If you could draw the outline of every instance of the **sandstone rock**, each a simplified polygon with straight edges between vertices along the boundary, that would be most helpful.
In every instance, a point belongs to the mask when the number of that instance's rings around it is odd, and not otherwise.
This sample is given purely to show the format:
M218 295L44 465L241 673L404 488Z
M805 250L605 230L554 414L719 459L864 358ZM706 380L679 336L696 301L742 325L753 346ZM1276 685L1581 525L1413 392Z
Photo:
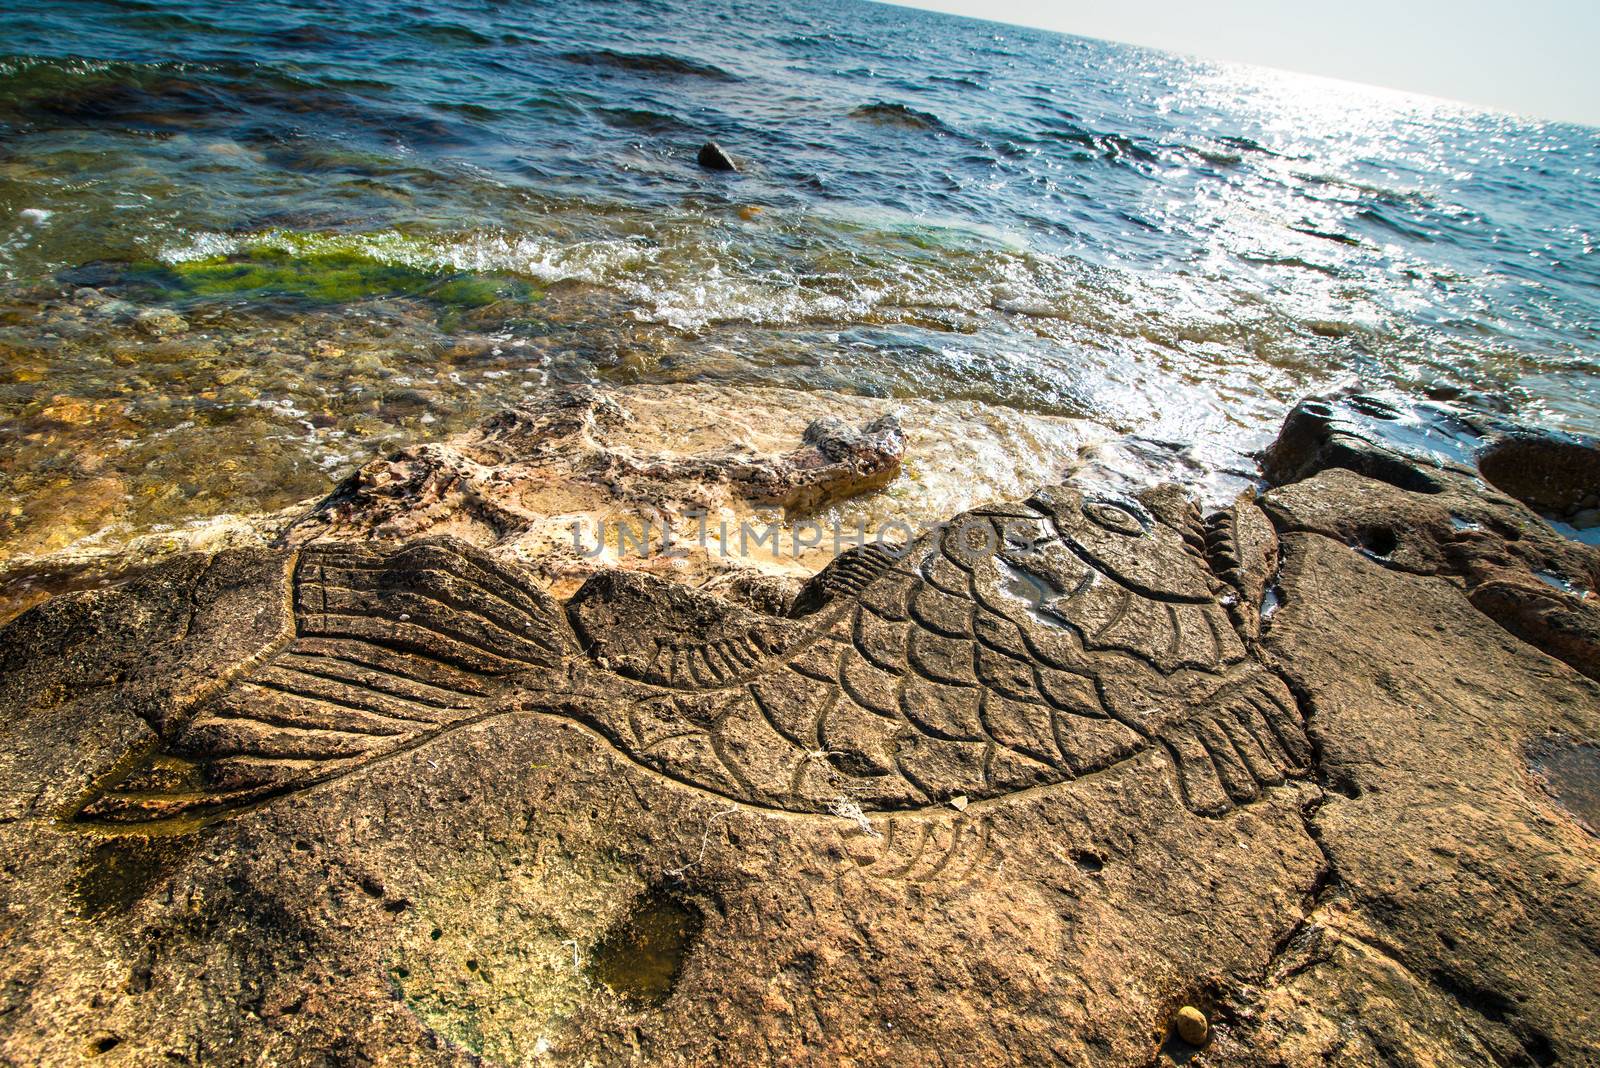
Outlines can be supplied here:
M972 402L934 402L854 397L817 391L674 384L607 390L625 416L573 434L570 420L552 420L552 438L542 450L521 439L505 458L463 468L459 502L392 528L376 525L383 517L401 514L405 506L376 494L372 521L322 522L336 515L308 498L269 515L222 516L143 533L140 507L116 514L117 527L95 531L105 514L76 493L40 492L27 507L0 518L0 623L50 593L93 585L182 551L210 552L219 547L218 525L230 528L229 543L267 544L295 526L292 539L362 540L403 529L407 536L449 534L488 548L503 559L527 563L557 596L568 596L595 570L621 565L716 589L742 603L787 604L800 584L856 536L874 536L887 528L896 538L976 503L1025 492L1068 471L1081 447L1105 433L1088 421L1025 414ZM698 480L695 472L726 457L764 463L804 449L806 427L829 416L859 428L890 414L902 420L907 449L916 451L916 466L884 488L826 502L815 512L790 515L740 494L737 483ZM40 411L42 432L59 443L67 429L62 420L87 418L86 432L99 436L128 428L119 405L50 402ZM618 551L617 531L630 525L640 536L647 518L656 549L667 526L676 540L671 553ZM313 412L312 425L342 427L356 434L393 432L377 416ZM373 408L411 418L417 410L406 390L385 389ZM475 519L475 497L505 504L502 527ZM660 461L670 478L613 475L641 459ZM481 429L423 447L472 454ZM522 410L536 414L563 407L561 392L532 396ZM740 528L748 520L756 536L777 532L784 550L752 540L741 553ZM75 450L80 467L105 455L97 448ZM601 526L608 531L609 548L591 556ZM106 485L126 505L130 487ZM294 352L275 352L272 360L294 362Z
M1586 1063L1600 1016L1593 947L1600 944L1600 850L1591 805L1600 698L1586 646L1561 641L1559 620L1518 632L1484 590L1525 606L1524 576L1586 609L1537 573L1588 574L1600 550L1563 539L1523 502L1471 484L1477 458L1508 434L1491 428L1433 459L1336 415L1298 427L1273 469L1299 478L1206 518L1173 486L1124 497L1069 484L970 510L905 545L868 545L841 556L796 590L742 576L695 590L656 574L602 570L561 601L499 545L438 536L471 494L417 525L423 539L373 541L365 516L405 517L415 497L379 493L313 537L166 560L116 587L56 597L0 630L0 897L7 909L0 973L0 1049L16 1063L65 1063L103 1054L133 1063L991 1063L1297 1065ZM453 446L468 488L620 417L600 396L511 417ZM848 422L817 428L788 467L799 476L879 457L888 426L851 431ZM644 461L601 443L600 462L706 465L681 455ZM786 469L760 454L713 465L718 472ZM549 424L510 446L529 417Z
M1532 509L1472 481L1479 460L1539 439L1487 429L1455 439L1450 456L1430 457L1338 417L1324 420L1322 436L1291 434L1291 450L1271 467L1307 480L1269 491L1261 500L1283 543L1282 607L1264 628L1263 645L1303 703L1325 793L1308 822L1329 863L1326 880L1253 1004L1235 1063L1285 1065L1388 1062L1401 1050L1410 1063L1489 1064L1588 1063L1600 1006L1592 950L1600 930L1600 898L1594 882L1600 851L1581 817L1530 770L1551 737L1600 737L1596 650L1548 618L1539 626L1519 622L1558 599L1566 619L1589 619L1593 600L1558 591L1535 576L1543 567L1593 577L1600 551L1559 537ZM1525 484L1492 467L1504 488L1523 494ZM1560 470L1542 472L1535 486L1559 485ZM1390 418L1415 427L1419 419L1397 406Z
M1388 407L1381 421L1362 414L1370 403L1315 399L1299 405L1263 462L1266 469L1293 478L1261 502L1280 530L1311 531L1337 539L1385 565L1413 573L1454 577L1465 584L1470 602L1511 631L1595 679L1600 674L1600 549L1561 536L1546 519L1550 512L1565 514L1591 487L1600 468L1600 445L1580 439L1483 428L1438 408L1415 414ZM1407 448L1409 440L1444 441L1446 452ZM1416 435L1408 426L1452 427L1449 435ZM1399 441L1391 439L1385 423L1401 426Z
M29 860L3 872L12 928L0 991L8 1054L38 1061L66 1035L140 1059L300 1061L319 1055L421 1063L617 1060L760 1063L802 1055L870 1063L909 1059L1148 1061L1170 1011L1141 992L1232 987L1261 973L1317 880L1321 857L1302 825L1309 751L1295 699L1233 633L1187 513L1165 496L1113 502L1059 488L981 511L809 591L804 613L779 619L633 573L597 577L565 606L532 586L522 572L460 542L436 539L380 552L333 544L173 561L122 589L60 598L0 631L9 761L0 846Z
M414 446L363 467L290 535L291 541L401 539L450 534L510 559L530 561L558 594L565 596L601 567L624 566L699 585L744 570L804 580L838 551L837 538L872 536L892 526L900 539L942 513L930 513L933 500L967 503L1028 489L1070 467L1078 446L1094 436L1074 420L1018 419L977 406L950 408L779 390L720 390L713 387L638 387L622 391L560 391L502 414L449 441ZM915 478L898 478L909 437L920 451ZM872 492L893 485L894 496Z
M587 388L558 395L551 404L510 410L489 420L476 432L456 442L413 447L362 468L336 491L297 537L415 537L429 531L465 534L477 541L498 541L530 531L545 519L552 491L571 492L585 483L618 503L635 502L645 515L666 511L674 521L734 498L752 505L780 509L790 516L812 512L827 503L884 486L898 474L906 440L894 415L884 415L856 430L829 416L810 423L798 448L786 454L766 456L733 450L719 455L651 455L607 447L607 439L633 418L613 397ZM661 535L670 521L664 514Z
M1529 741L1555 729L1590 738L1600 733L1600 689L1579 674L1523 643L1477 612L1449 580L1390 569L1319 533L1285 534L1284 604L1266 632L1265 642L1305 700L1326 794L1310 823L1329 860L1330 876L1310 915L1336 945L1286 967L1266 998L1251 1045L1300 1052L1262 1063L1317 1064L1331 1060L1381 1060L1383 1049L1409 1049L1420 1060L1455 1064L1582 1063L1600 1005L1595 996L1592 950L1600 925L1600 899L1592 885L1600 853L1592 837L1532 785L1524 752Z

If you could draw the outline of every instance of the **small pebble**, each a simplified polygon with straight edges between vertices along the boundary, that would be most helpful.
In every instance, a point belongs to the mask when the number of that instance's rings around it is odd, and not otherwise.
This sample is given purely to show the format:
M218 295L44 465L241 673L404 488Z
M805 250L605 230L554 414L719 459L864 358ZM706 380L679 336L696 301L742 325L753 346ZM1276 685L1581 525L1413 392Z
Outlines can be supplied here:
M134 325L142 332L151 337L163 337L183 332L188 329L188 324L181 316L167 309L147 309L140 312L135 316Z
M1179 1009L1173 1018L1173 1027L1183 1041L1194 1046L1203 1045L1209 1033L1209 1024L1206 1016L1195 1007L1186 1005Z

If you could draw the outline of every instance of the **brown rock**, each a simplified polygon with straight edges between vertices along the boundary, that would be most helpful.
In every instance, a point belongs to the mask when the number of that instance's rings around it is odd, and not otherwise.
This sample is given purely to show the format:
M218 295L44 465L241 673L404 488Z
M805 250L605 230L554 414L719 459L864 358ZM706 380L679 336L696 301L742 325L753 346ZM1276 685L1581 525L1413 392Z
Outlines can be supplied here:
M1173 1016L1173 1029L1183 1041L1191 1045L1198 1046L1204 1044L1209 1034L1210 1026L1205 1015L1194 1006L1182 1006Z
M1600 465L1600 444L1517 429L1510 432L1466 431L1467 423L1457 418L1448 456L1408 452L1381 439L1382 421L1369 420L1365 428L1335 402L1307 401L1299 405L1264 462L1267 468L1302 479L1273 490L1260 502L1280 531L1316 532L1348 545L1385 566L1416 574L1450 576L1465 585L1471 603L1514 633L1594 679L1600 673L1600 549L1562 536L1546 521L1578 504Z
M1591 888L1600 850L1574 819L1533 788L1526 755L1528 743L1554 729L1588 738L1600 734L1600 687L1510 635L1474 609L1449 580L1390 570L1322 534L1285 535L1284 603L1266 633L1266 643L1305 700L1327 798L1311 819L1332 874L1310 917L1333 944L1282 966L1281 985L1271 987L1255 1041L1301 1052L1266 1063L1315 1064L1331 1059L1382 1060L1382 1050L1404 1048L1437 1064L1580 1063L1600 1010L1589 947L1600 932L1600 896Z
M50 1065L108 1053L132 1063L1060 1063L1143 1065L1198 1056L1222 1065L1586 1063L1600 1019L1592 946L1600 945L1600 850L1590 802L1600 702L1583 647L1560 644L1556 619L1518 635L1489 594L1526 606L1518 576L1592 566L1594 549L1561 539L1520 501L1466 488L1477 446L1442 464L1406 454L1318 466L1386 446L1306 438L1301 479L1205 519L1171 486L1121 499L1062 485L965 513L906 547L867 546L841 556L795 592L736 582L695 590L654 575L603 570L561 602L505 556L445 536L398 544L322 541L170 559L116 588L59 596L0 629L0 898L8 904L0 969L0 1042L9 1060ZM615 414L591 400L538 413L542 430L516 441L521 413L452 448L461 466L413 453L402 462L470 488ZM857 474L882 445L830 423L780 460L737 456L714 471ZM340 520L356 539L364 514L405 516L418 491L381 492ZM421 530L478 507L465 490L442 509Z
M1600 1009L1591 949L1600 933L1599 848L1578 810L1583 795L1552 786L1548 775L1582 776L1586 757L1551 758L1551 739L1600 737L1595 645L1579 639L1593 604L1536 578L1545 568L1588 579L1600 565L1600 550L1562 539L1526 505L1472 483L1469 473L1482 458L1525 446L1526 435L1462 436L1452 458L1402 455L1376 434L1362 444L1336 428L1321 444L1302 438L1297 450L1322 460L1278 465L1307 479L1267 493L1261 503L1278 527L1283 547L1282 606L1265 629L1263 643L1303 701L1326 794L1309 823L1328 860L1328 879L1253 1003L1237 1064L1385 1063L1401 1049L1412 1062L1468 1065L1587 1063ZM1541 453L1588 461L1564 447ZM1492 465L1505 489L1520 486Z
M536 560L541 573L566 594L599 568L624 565L685 581L709 581L727 569L767 568L771 574L806 576L828 558L834 527L851 537L848 520L802 529L807 519L830 505L861 498L895 481L906 449L906 434L895 415L860 403L772 391L771 415L735 420L729 396L691 388L613 393L584 388L561 393L498 415L475 430L445 442L413 446L361 468L290 535L292 542L398 540L440 535L461 538L510 558ZM936 475L935 462L947 464L946 480L962 478L957 459L924 458L923 482ZM874 534L887 520L907 532L911 524L892 510L882 519L853 525ZM856 426L826 411L853 410ZM742 403L753 411L761 406L753 391Z
M602 575L565 606L530 585L524 573L459 542L437 539L382 553L336 545L172 562L123 589L57 599L0 632L10 753L0 847L29 861L4 872L12 925L0 988L8 1054L47 1060L61 1035L116 1035L122 1057L297 1061L320 1055L420 1063L641 1058L668 1063L931 1060L1148 1062L1167 1013L1143 991L1243 984L1266 968L1322 865L1302 822L1309 752L1293 697L1234 637L1187 519L1166 497L1110 503L1059 486L1024 502L973 512L897 557L877 557L807 593L805 614L778 620L640 575Z
M182 333L188 330L188 323L178 314L170 309L150 308L138 312L133 321L134 325L140 332L152 337L159 338Z

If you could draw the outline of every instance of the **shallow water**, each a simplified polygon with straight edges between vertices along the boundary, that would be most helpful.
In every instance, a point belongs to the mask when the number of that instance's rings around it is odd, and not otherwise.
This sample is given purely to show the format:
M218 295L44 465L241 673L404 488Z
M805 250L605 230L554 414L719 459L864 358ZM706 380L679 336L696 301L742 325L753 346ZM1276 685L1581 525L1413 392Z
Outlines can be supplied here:
M1357 379L1409 395L1465 390L1508 397L1523 419L1599 432L1600 131L1495 114L1428 99L848 0L797 6L713 0L516 5L354 2L313 15L286 4L116 2L20 4L8 13L0 99L0 560L218 514L271 510L317 493L355 464L403 441L435 437L557 382L713 381L995 403L1031 412L1086 416L1114 429L1185 445L1215 469L1242 468L1300 394ZM738 176L702 172L694 153L711 136L742 162Z
M704 920L696 908L665 893L655 892L648 896L603 937L592 951L588 974L620 996L644 1005L658 1005L670 995L688 952Z

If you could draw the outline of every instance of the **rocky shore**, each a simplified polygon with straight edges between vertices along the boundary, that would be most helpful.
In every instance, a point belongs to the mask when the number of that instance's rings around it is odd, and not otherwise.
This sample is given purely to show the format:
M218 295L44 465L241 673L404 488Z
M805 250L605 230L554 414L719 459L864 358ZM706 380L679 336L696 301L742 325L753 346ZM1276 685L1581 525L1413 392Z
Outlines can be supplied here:
M627 566L657 568L695 585L734 569L794 580L808 577L831 559L831 542L797 553L701 551L697 513L705 514L708 533L726 524L736 540L741 521L775 524L791 549L794 520L876 532L893 523L916 529L980 502L1023 494L1074 469L1112 485L1143 477L1153 464L1089 420L1025 413L987 403L864 398L823 391L684 384L635 386L609 390L549 391L462 434L406 447L366 465L326 503L326 492L264 512L220 515L189 522L111 530L46 551L0 555L0 624L55 593L94 586L173 555L270 544L309 516L294 538L416 535L423 530L460 537L529 567L560 596L567 596L597 567L618 562L616 531L625 526L638 541L648 520L658 549L663 526L672 528L686 554L628 554ZM811 424L837 420L856 430L890 416L902 425L908 460L882 492L840 496L832 491L868 488L836 474L823 474L818 501L800 501L795 479L771 481L783 494L763 496L757 482L804 458ZM575 523L586 547L602 526L611 536L607 551L590 555L573 550ZM1189 463L1183 453L1162 449L1157 466Z
M200 551L169 552L29 608L0 628L0 1063L142 1065L892 1064L1585 1065L1600 1047L1600 556L1592 537L1600 448L1440 405L1413 408L1361 393L1302 401L1262 460L1261 489L1222 501L1172 484L1133 491L1116 480L1105 440L1071 419L1005 427L975 406L959 434L926 435L913 407L760 393L743 414L742 449L725 444L735 398L707 391L700 425L682 423L684 392L576 390L496 416L474 432L369 463L325 498ZM689 536L710 517L714 529L762 521L792 548L801 528L843 526L871 535L837 558L826 541L765 559ZM614 531L654 525L657 551L567 533L576 520ZM985 434L1016 449L1010 467L975 467Z

